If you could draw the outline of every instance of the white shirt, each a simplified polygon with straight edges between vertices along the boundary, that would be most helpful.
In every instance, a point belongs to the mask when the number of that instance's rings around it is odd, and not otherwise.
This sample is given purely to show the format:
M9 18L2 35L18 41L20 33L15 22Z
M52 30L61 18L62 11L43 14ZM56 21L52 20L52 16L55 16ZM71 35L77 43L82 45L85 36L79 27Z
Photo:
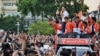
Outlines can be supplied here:
M65 22L65 19L64 18L69 16L69 13L66 11L64 11L62 15L62 22Z
M78 32L76 33L81 34L80 29L81 28L75 28L74 27L73 32Z
M57 30L57 34L62 34L62 31L61 30Z

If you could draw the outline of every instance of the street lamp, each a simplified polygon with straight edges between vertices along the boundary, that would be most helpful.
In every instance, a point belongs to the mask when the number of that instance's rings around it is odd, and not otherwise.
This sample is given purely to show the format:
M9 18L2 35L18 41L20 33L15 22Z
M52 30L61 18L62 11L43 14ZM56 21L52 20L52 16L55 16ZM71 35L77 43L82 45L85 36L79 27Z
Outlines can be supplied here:
M18 22L16 23L17 29L17 33L19 36L19 29L20 23Z

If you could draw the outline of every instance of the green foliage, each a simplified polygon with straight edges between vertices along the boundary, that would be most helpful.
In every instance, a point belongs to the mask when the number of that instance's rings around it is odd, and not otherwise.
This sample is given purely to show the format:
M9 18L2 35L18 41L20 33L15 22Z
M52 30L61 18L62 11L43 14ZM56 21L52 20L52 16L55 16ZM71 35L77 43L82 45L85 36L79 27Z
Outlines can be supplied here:
M47 15L54 15L56 11L56 6L54 5L55 1L53 0L38 0L35 8L36 8L36 12L39 14L43 13Z
M39 33L43 35L47 35L54 34L54 30L50 25L48 22L42 21L44 22L40 22L34 23L29 27L28 33L30 34L34 34L32 33L37 34Z
M87 12L87 9L89 9L87 5L84 4L84 0L19 0L19 2L17 4L19 11L23 13L22 14L26 15L29 13L27 12L32 12L33 17L35 14L38 15L42 14L44 16L43 14L48 15L54 16L55 12L56 12L57 8L61 8L64 4L66 6L68 11L70 15L70 16L77 12L81 10L84 12ZM72 2L73 4L74 5L71 4Z
M17 26L15 24L18 22L20 22L20 30L24 29L23 28L24 22L23 24L22 20L19 20L21 19L17 17L19 16L9 16L5 17L0 17L0 29L3 29L7 31L10 30L15 30L16 32Z
M24 15L27 15L29 13L27 12L32 12L33 17L36 13L38 15L43 14L50 15L54 15L54 13L56 10L56 8L54 4L56 2L53 0L19 0L21 1L17 2L18 10L19 11ZM52 12L53 12L53 13L52 14Z
M37 0L19 0L19 2L17 2L18 10L19 11L24 15L27 15L29 13L27 12L32 12L32 15L34 15L34 8L37 2Z
M61 6L66 6L67 9L70 15L68 16L72 17L74 14L75 13L79 12L81 10L84 12L88 12L86 11L90 8L86 5L85 5L83 1L85 0L78 0L80 1L76 0L56 0L56 6L59 8L63 7Z

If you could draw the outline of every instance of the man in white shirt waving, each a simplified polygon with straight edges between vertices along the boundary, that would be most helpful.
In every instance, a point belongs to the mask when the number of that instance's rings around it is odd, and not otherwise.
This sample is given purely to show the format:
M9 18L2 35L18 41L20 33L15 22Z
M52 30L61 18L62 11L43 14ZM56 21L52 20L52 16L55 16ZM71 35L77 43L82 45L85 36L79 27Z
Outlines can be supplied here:
M65 31L65 27L66 23L64 18L69 16L69 13L67 11L65 6L63 6L61 11L62 23L62 30L63 34Z

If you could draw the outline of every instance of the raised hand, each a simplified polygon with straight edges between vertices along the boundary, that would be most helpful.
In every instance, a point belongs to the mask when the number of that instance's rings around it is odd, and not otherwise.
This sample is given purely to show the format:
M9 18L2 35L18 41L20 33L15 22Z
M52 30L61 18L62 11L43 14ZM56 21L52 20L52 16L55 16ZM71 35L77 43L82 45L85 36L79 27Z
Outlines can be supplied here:
M27 35L25 34L27 33L21 33L20 36L21 39L26 40Z

